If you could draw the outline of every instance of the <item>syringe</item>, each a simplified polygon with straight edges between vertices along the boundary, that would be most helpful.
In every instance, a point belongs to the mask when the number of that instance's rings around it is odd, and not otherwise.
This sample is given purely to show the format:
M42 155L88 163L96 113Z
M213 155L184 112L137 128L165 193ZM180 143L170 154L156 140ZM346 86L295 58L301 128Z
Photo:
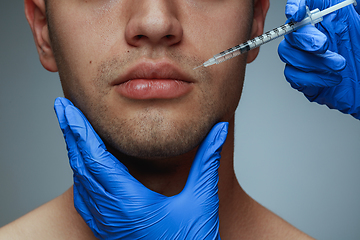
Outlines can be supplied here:
M349 5L353 3L356 7L356 0L346 0L342 2L321 11L319 9L315 9L310 12L307 6L307 16L300 22L290 22L279 27L269 31L255 38L244 43L231 48L224 51L220 53L215 55L201 65L193 69L195 69L204 66L205 68L214 64L218 64L242 54L280 37L292 32L308 24L314 25L322 21L324 16Z

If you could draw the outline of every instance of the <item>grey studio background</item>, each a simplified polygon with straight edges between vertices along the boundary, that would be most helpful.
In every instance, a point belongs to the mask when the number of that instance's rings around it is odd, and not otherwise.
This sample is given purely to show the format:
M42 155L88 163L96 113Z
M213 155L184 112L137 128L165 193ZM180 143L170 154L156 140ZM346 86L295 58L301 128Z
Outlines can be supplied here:
M318 239L360 239L360 122L352 117L307 101L302 94L292 89L283 76L284 65L277 56L277 46L280 40L262 47L258 59L248 67L243 94L237 113L236 124L236 142L235 163L237 176L242 186L253 198L303 231ZM0 7L0 170L0 227L8 223L61 194L72 185L72 173L69 166L64 141L53 110L54 99L62 94L57 74L50 73L43 69L39 61L31 33L23 13L23 1L19 0L6 1L1 0ZM286 0L272 0L265 28L267 30L285 23L284 9Z

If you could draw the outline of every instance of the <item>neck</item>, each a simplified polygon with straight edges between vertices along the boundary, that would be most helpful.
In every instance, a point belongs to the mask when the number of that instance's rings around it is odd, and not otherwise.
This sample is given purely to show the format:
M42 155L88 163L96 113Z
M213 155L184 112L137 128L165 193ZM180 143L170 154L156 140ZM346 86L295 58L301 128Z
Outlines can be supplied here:
M136 159L125 156L115 155L127 168L134 177L148 188L166 196L172 196L180 193L185 186L190 169L197 150L197 148L185 154L177 157L158 160L150 160ZM230 229L237 229L239 214L242 215L247 211L249 205L250 199L242 189L238 183L235 175L233 162L234 150L234 117L229 122L228 136L221 153L220 166L218 171L219 175L219 198L220 202L219 206L220 226L221 235L233 234L235 232Z
M110 148L107 149L114 154L128 169L131 175L149 189L164 195L167 196L172 196L180 193L185 185L189 171L197 149L193 149L193 150L183 155L170 158L162 159L141 159L128 156L114 151Z
M163 159L143 159L135 158L119 153L108 147L108 150L114 154L128 169L131 175L139 181L145 186L150 189L166 196L172 196L181 192L186 183L189 172L197 151L197 148L185 154L179 156ZM229 123L229 129L227 139L223 147L221 155L219 173L219 193L232 187L236 181L233 166L234 136L234 118Z
M239 184L236 178L233 165L234 139L234 118L229 123L229 127L228 136L222 150L219 171L219 207L220 231L221 239L299 239L295 236L301 235L299 231L257 203L246 194ZM148 188L167 196L171 196L181 192L186 182L189 171L197 149L186 154L176 158L156 161L137 160L137 164L129 163L125 161L124 163L128 168L131 174L141 182ZM68 207L70 207L69 211L62 211L66 215L62 220L67 223L69 222L69 217L71 214L72 224L73 228L77 230L80 235L86 235L85 239L91 239L92 233L75 210L73 200L72 189L69 189L62 197L62 201ZM71 230L71 235L75 232ZM65 228L61 227L61 231Z

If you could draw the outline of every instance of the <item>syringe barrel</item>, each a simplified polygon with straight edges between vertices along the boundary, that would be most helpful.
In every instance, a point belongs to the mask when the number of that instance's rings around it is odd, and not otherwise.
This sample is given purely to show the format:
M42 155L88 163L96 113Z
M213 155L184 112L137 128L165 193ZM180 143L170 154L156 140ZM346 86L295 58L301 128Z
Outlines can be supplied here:
M249 49L247 50L251 50L260 46L266 43L285 35L290 32L294 31L294 27L295 23L291 22L271 30L253 39L246 42L249 46Z
M226 50L220 53L213 56L216 62L216 64L218 64L225 61L247 52L275 39L280 37L292 31L294 31L294 27L295 23L291 22L287 24L285 24L275 29L269 31L261 35L242 44L236 46L232 48Z
M241 46L242 44L226 50L220 53L213 56L213 57L216 61L216 64L218 64L225 61L235 57L243 53Z

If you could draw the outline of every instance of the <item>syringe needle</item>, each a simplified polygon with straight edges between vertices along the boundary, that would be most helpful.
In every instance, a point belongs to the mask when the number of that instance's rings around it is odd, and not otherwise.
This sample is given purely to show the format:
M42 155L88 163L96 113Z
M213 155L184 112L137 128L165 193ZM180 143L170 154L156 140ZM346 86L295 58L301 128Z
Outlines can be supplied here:
M203 64L198 66L194 68L192 69L195 70L203 66Z

